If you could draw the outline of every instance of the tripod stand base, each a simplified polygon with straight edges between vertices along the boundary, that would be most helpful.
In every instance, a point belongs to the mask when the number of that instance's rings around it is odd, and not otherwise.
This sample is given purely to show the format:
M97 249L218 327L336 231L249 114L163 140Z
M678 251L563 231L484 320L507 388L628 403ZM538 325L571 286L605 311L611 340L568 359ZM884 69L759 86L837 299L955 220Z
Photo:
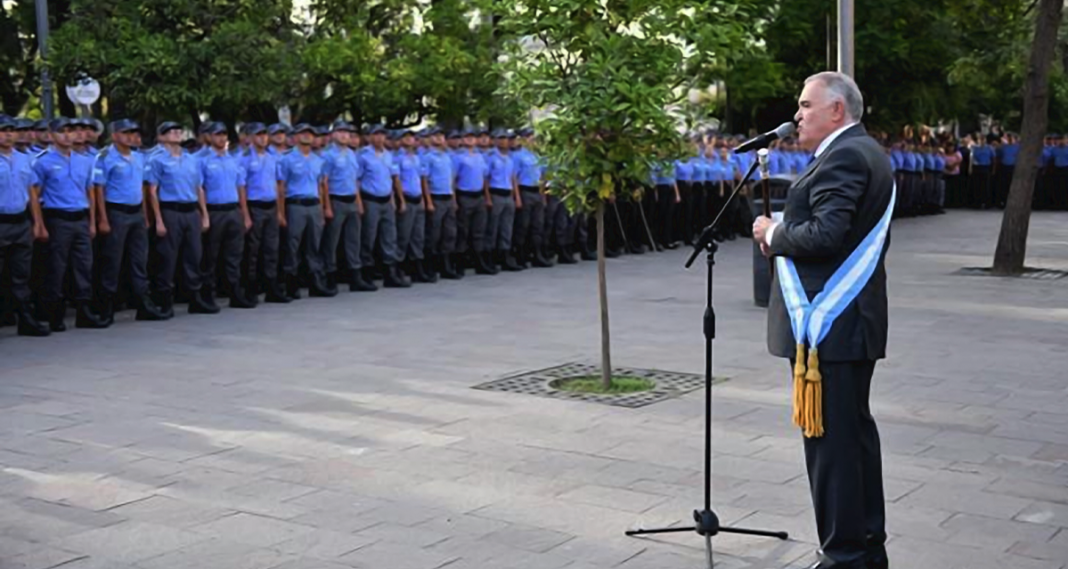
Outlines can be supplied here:
M695 510L694 515L696 525L692 526L627 530L624 535L632 536L671 533L694 532L707 537L716 535L720 533L726 533L776 538L782 540L786 540L790 537L787 532L761 530L721 526L717 515L709 510Z

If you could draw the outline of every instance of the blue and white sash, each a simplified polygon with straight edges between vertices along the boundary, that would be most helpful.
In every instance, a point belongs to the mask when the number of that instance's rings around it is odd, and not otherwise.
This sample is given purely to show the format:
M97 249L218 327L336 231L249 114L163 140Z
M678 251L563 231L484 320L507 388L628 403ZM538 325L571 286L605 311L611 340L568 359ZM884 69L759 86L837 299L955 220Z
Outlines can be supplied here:
M821 292L810 302L791 259L781 256L775 258L777 274L798 350L794 373L794 423L803 429L806 437L818 437L823 435L821 404L822 394L821 377L819 373L817 347L829 332L835 320L865 287L878 265L888 233L896 199L896 183L892 189L889 205L880 220L830 278ZM804 360L806 344L809 350L807 366Z

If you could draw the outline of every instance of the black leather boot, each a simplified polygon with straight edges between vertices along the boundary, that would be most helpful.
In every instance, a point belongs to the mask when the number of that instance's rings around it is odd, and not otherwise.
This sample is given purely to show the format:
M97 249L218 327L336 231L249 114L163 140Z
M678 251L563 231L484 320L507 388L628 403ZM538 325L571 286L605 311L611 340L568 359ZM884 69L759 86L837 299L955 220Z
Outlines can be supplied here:
M574 259L573 254L567 246L561 246L558 251L558 263L564 265L576 264L578 261Z
M59 333L67 330L64 320L66 311L66 304L62 301L43 303L43 310L48 322L51 332Z
M378 287L372 283L364 279L362 270L357 269L350 272L351 274L349 284L351 292L370 292L377 291Z
M78 301L77 305L75 326L78 328L95 329L100 329L107 328L110 324L92 311L88 301Z
M48 326L35 318L30 308L26 303L18 307L13 313L17 319L17 332L19 336L42 337L49 336L51 332Z
M502 260L501 266L504 271L512 272L516 272L524 270L524 267L519 265L511 254L510 252L501 250L498 254Z
M157 306L147 294L137 298L137 309L135 319L139 321L160 321L169 319L169 316L164 313L161 308Z
M331 286L323 273L313 273L309 289L309 296L314 297L327 298L336 296L338 291L336 286Z
M423 261L419 260L414 260L410 262L411 266L412 281L420 283L429 283L436 282L436 277L432 280L429 275Z
M496 266L489 259L490 254L486 252L476 252L474 257L475 261L475 273L481 275L495 275L499 272Z
M542 247L535 247L532 262L533 267L538 268L548 268L554 266L551 260L545 256L544 251Z
M174 296L172 291L165 292L157 293L157 305L159 308L160 312L164 317L164 319L169 319L174 317L173 305L174 303Z
M418 262L428 283L435 283L438 281L439 277L438 273L433 263L428 259L424 259Z
M396 265L387 265L384 278L384 288L407 288L411 286L411 282L407 280Z
M229 308L246 309L256 308L257 304L254 297L249 298L238 284L234 283L229 286Z
M579 245L580 251L580 258L584 261L593 261L597 260L596 252L591 250L586 243L582 243Z
M220 308L214 303L214 294L212 289L205 287L198 291L192 293L188 308L189 314L216 314L220 312Z
M267 289L264 302L278 304L285 304L290 302L290 299L282 289L277 280L270 280L267 284Z
M100 299L100 308L99 319L108 326L112 325L114 322L114 316L116 308L115 301L115 294L103 293Z
M457 271L453 264L452 255L448 254L443 254L441 257L441 278L449 280L456 280L462 278L463 276L462 272Z
M291 300L297 300L301 298L299 278L295 275L286 275L285 279L286 285L286 296Z

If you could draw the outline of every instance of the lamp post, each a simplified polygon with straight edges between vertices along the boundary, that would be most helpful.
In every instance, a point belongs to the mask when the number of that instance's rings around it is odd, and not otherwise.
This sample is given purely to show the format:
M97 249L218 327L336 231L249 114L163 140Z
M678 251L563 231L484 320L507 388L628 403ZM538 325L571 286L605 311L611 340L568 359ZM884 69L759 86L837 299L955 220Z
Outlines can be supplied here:
M854 65L854 0L838 0L838 71L855 78Z
M37 33L39 54L42 61L47 61L47 45L49 28L47 0L35 0ZM49 120L54 119L53 100L53 89L47 66L43 66L41 73L41 95L44 117Z

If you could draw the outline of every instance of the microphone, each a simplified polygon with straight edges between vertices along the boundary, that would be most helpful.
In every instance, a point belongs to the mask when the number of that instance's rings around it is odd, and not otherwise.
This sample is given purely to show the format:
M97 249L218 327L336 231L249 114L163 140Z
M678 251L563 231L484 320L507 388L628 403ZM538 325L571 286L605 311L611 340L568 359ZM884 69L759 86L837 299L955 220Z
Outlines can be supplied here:
M773 141L791 136L796 133L796 128L793 122L787 121L772 131L767 132L745 142L737 147L734 152L737 153L743 153L751 150L765 148Z

